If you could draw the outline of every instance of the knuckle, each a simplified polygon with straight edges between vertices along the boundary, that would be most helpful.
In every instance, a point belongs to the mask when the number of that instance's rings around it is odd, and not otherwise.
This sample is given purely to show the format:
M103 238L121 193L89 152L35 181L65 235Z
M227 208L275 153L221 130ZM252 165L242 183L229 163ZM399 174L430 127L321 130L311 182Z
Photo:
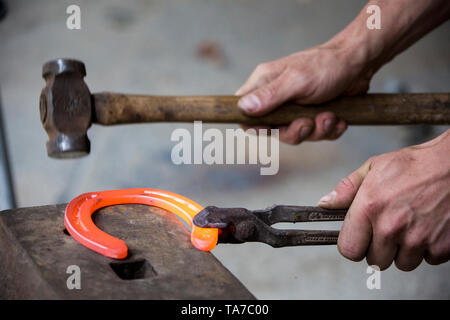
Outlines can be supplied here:
M342 255L346 258L353 261L360 261L362 260L364 256L363 256L352 242L346 240L340 239L339 238L338 245L338 249L341 254Z
M366 261L369 266L377 266L380 270L381 271L388 269L391 265L393 261L382 261L378 256L374 256L372 253L372 255L368 255L366 258Z
M285 139L281 139L279 140L286 144L291 145L296 145L296 143L294 143L291 139L287 138L283 138Z
M425 259L429 264L434 265L436 265L441 264L447 262L450 258L450 254L449 250L445 250L441 247L436 246L432 246L432 247L428 249L427 256L426 254Z
M298 93L298 96L301 97L303 102L308 103L314 104L318 103L323 102L321 96L319 92L320 92L319 86L314 82L309 80L304 74L299 74L301 75L297 75L297 77L295 81Z
M426 243L426 240L424 236L418 235L414 235L412 236L406 237L403 242L403 245L406 249L411 250L416 250L424 247Z
M333 133L332 135L327 138L327 140L333 141L338 139L340 136L341 135L337 133Z
M261 63L256 66L255 70L262 73L267 72L271 70L271 66L270 63L266 62L262 63Z
M295 138L294 139L290 139L287 143L287 144L292 145L297 145L301 143L301 141L299 139Z
M389 268L392 264L392 261L391 263L383 265L378 266L381 272L382 271L383 271Z
M365 202L362 206L362 210L366 216L370 218L374 218L379 215L380 211L381 211L382 205L378 199L377 199L373 196L367 196L369 197L364 197L366 198Z
M349 177L344 177L338 184L338 188L348 189L352 190L355 189L355 185Z
M294 137L292 136L287 138L286 143L292 145L297 145L301 143L299 142L301 142L299 137Z
M379 160L379 156L373 156L369 158L366 162L366 163L370 164L370 168L371 167L375 164L375 162Z
M270 100L277 96L278 88L277 90L276 86L272 85L268 84L270 85L264 86L265 87L261 88L260 93L264 100Z
M406 263L401 261L397 259L395 261L395 265L397 268L398 269L402 271L407 272L411 271L417 268L420 263L419 264L415 263Z
M300 143L301 141L298 130L289 130L284 138L284 142L291 145L296 145Z
M333 138L336 139L343 135L347 128L347 125L344 123L338 122L338 123L335 130Z
M424 258L427 263L431 265L438 265L439 263L439 261L434 257L429 254L424 257L426 258Z
M282 142L288 144L292 144L291 141L291 140L290 136L286 135L282 135L284 136L280 136L279 139Z
M292 79L301 80L303 79L303 72L302 72L296 68L289 66L287 66L284 72L288 78Z
M316 127L315 134L315 139L316 141L320 140L324 140L326 138L326 134L320 127Z
M379 235L384 239L390 240L391 239L395 238L401 228L400 228L398 223L397 222L387 221L388 222L383 222L378 225L376 230Z
M369 266L371 266L375 265L379 267L381 266L379 264L376 257L372 254L368 254L366 257L366 261Z

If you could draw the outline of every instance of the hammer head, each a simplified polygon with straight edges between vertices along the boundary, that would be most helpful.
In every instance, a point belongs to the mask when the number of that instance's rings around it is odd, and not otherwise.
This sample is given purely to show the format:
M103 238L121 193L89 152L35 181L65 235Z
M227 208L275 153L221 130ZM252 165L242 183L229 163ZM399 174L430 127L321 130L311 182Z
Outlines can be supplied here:
M41 91L40 102L40 109L41 121L49 137L47 144L47 148L48 156L55 158L74 158L87 155L90 151L90 142L87 136L87 129L90 127L92 119L92 100L90 92L83 79L86 75L85 66L82 62L71 59L63 59L59 58L48 62L43 65L43 70L42 75L46 82L45 88Z

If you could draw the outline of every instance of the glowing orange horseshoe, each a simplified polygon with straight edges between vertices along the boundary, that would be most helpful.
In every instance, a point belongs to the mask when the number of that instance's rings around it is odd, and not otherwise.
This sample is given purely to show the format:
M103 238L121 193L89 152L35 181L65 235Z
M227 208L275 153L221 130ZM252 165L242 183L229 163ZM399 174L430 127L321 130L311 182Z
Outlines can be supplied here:
M143 204L158 207L169 211L186 221L192 229L191 234L191 242L198 249L205 251L210 251L216 246L218 238L218 229L214 228L201 228L193 225L192 220L197 213L202 210L202 207L193 201L187 198L177 194L161 190L142 188L134 189L116 190L86 193L81 195L73 199L66 208L64 222L67 230L75 240L94 251L111 258L118 259L122 259L126 257L128 253L128 249L125 242L102 231L96 226L92 220L92 214L97 210L104 207L121 204Z

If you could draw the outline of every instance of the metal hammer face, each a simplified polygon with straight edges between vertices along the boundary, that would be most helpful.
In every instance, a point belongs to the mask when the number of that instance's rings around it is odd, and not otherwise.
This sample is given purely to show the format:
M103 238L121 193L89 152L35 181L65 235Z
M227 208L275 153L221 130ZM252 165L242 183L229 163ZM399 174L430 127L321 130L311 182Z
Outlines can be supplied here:
M44 64L42 75L46 82L46 87L41 91L40 102L40 111L41 121L49 137L47 144L47 148L48 156L55 158L74 158L87 155L90 151L90 142L87 136L87 131L91 124L92 110L92 100L90 92L83 79L86 74L84 63L71 59L55 59Z

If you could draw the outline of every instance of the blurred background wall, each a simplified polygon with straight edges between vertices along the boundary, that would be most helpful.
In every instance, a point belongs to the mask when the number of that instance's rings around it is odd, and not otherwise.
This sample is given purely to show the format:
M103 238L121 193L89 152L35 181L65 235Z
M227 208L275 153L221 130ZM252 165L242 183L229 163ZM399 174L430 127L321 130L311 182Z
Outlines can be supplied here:
M17 203L20 207L64 203L81 193L97 190L142 187L158 188L182 194L204 205L262 208L275 204L313 205L342 178L361 165L370 156L391 151L435 136L447 128L353 127L337 142L305 143L299 146L281 146L280 171L276 176L261 176L257 166L239 166L173 165L169 155L174 144L169 136L175 128L183 127L193 130L190 124L161 124L102 127L94 126L89 132L92 148L91 154L84 159L60 161L47 158L45 146L47 136L40 124L38 106L39 94L44 84L40 69L45 61L58 57L70 57L82 60L87 66L86 81L92 92L105 91L166 95L233 94L258 63L275 59L324 42L343 28L358 14L365 2L360 0L335 1L331 0L216 0L168 0L32 1L6 1L10 12L0 24L0 83L4 120ZM220 245L213 253L258 297L271 299L340 298L450 298L450 263L434 267L424 264L411 273L400 272L393 267L382 273L381 290L367 290L366 262L354 263L341 258L335 247L305 247L274 249L262 244ZM446 23L380 70L373 80L371 92L441 92L449 90L450 78L450 24ZM75 3L81 7L81 30L67 30L66 25L66 7ZM339 228L340 224L323 224L323 228ZM222 129L237 126L217 125ZM284 223L278 227L291 227Z

